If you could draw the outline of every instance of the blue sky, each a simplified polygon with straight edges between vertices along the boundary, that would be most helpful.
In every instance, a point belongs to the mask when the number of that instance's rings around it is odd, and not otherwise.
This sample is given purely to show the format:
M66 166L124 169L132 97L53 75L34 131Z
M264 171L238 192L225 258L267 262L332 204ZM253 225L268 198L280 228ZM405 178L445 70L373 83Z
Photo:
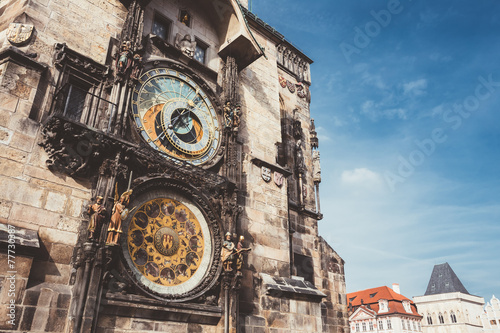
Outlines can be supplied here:
M435 1L312 0L308 2L293 0L252 0L252 11L283 34L316 62L312 65L311 112L316 121L319 136L322 168L321 205L325 217L320 223L320 232L346 261L347 292L399 283L403 294L409 297L424 295L433 265L448 262L471 294L482 296L488 301L492 294L500 294L500 1Z

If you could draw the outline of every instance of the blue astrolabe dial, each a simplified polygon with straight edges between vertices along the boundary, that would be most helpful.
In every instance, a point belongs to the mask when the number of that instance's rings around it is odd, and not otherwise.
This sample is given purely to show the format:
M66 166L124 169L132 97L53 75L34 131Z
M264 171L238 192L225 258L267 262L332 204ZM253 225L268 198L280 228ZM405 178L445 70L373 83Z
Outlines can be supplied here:
M142 137L147 141L149 145L171 157L187 161L195 165L201 165L209 161L217 152L220 143L221 131L217 114L206 93L191 78L184 74L174 70L162 68L156 68L148 71L141 75L132 95L132 110L135 122L139 129Z

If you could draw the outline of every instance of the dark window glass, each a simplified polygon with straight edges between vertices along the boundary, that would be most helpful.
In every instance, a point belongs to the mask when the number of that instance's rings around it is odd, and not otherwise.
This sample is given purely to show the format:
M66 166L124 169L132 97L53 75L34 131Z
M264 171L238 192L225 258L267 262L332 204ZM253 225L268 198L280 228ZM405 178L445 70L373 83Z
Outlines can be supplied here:
M169 36L170 30L170 21L157 14L156 14L153 22L152 29L151 33L165 40L167 40Z
M194 55L194 59L201 63L205 64L206 59L206 55L207 47L203 44L201 42L197 41Z

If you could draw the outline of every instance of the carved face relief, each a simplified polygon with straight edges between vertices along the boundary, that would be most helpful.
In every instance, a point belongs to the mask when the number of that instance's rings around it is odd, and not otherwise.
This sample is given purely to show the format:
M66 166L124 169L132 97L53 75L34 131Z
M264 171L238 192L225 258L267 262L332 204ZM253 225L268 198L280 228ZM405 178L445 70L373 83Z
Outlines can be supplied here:
M262 166L261 170L261 174L264 181L269 182L271 179L271 169L267 167L263 166Z

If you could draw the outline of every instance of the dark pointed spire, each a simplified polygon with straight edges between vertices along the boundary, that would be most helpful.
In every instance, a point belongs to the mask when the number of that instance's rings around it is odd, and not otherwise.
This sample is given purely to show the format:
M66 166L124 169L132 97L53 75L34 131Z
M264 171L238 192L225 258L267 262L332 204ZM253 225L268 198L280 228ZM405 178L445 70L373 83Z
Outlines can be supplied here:
M457 292L461 292L466 294L470 294L463 285L460 280L447 262L443 264L435 265L433 269L425 295L430 295L446 293Z

